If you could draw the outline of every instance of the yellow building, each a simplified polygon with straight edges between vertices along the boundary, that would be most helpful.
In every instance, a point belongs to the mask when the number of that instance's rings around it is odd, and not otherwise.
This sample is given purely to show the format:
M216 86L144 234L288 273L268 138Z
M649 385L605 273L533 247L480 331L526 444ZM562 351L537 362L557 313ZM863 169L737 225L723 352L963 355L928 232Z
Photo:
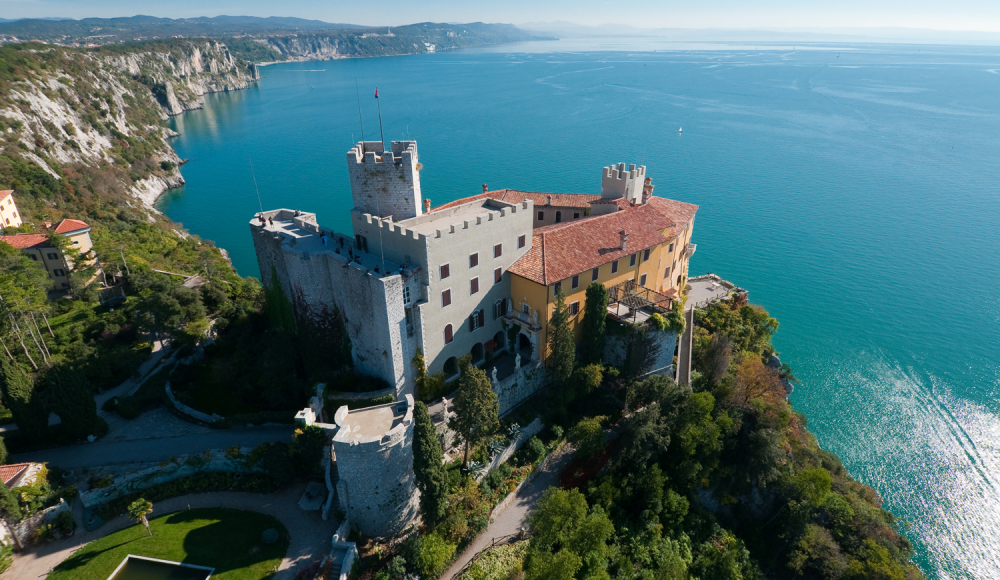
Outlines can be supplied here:
M7 228L14 228L22 225L22 220L13 199L13 190L0 191L0 230Z
M690 243L697 206L656 197L648 196L645 203L620 203L617 211L572 222L541 227L534 230L531 250L510 268L512 312L507 313L510 319L522 326L521 349L527 340L545 357L546 327L556 304L556 294L561 290L564 295L576 341L581 339L582 319L586 301L585 290L592 282L600 282L610 290L612 302L608 314L621 317L637 315L644 320L654 310L666 311L683 290L688 273L688 262L696 247ZM647 302L647 312L630 311L625 295Z
M28 257L44 266L52 280L53 290L65 290L69 288L69 277L74 265L72 259L52 242L47 234L16 234L14 235L0 236L0 240L24 251ZM88 265L95 265L96 259L91 253L93 244L89 235L90 226L81 220L64 219L53 228L48 222L43 225L54 234L67 238L70 247L76 250L79 257Z

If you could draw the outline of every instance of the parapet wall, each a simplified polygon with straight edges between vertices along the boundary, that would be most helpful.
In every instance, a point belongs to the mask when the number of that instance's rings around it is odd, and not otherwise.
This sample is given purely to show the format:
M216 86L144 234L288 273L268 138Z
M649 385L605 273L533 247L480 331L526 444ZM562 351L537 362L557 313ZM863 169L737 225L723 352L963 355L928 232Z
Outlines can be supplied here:
M601 195L603 199L625 198L629 201L641 202L641 196L644 184L646 167L632 164L626 169L626 163L620 163L602 169L602 186Z
M420 189L417 147L415 141L393 141L389 152L384 151L384 145L380 142L360 142L347 153L347 158L354 208L383 217L391 217L396 221L422 215L422 201Z

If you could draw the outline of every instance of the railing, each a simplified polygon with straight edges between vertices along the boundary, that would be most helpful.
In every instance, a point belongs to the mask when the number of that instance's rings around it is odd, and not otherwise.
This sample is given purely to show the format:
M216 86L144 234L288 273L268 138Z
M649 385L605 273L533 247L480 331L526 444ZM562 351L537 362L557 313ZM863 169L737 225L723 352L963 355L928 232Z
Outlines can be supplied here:
M689 258L695 253L696 249L696 244L689 244L691 243L687 244L684 250L684 253L687 258Z
M459 578L466 572L480 559L490 550L498 546L513 544L526 539L530 537L530 533L526 530L522 530L521 532L500 537L494 537L490 545L479 552L457 572L452 577L452 579Z
M504 316L511 321L515 319L527 325L528 329L536 332L541 326L535 322L533 318L529 315L520 311L515 311L513 312L509 312Z

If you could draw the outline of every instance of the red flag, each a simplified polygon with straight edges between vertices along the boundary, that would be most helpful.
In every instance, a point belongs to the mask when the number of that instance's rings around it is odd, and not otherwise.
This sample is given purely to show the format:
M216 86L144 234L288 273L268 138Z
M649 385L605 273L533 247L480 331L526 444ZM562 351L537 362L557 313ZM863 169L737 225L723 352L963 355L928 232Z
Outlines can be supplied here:
M378 91L376 87L375 92L375 98L378 99Z

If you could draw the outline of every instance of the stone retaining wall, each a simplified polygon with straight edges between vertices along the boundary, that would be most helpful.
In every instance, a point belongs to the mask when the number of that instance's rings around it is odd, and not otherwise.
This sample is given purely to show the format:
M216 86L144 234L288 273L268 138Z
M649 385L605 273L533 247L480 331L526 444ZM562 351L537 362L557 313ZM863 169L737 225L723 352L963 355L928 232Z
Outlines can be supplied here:
M198 421L210 424L223 419L222 416L215 414L210 415L196 410L180 402L173 394L168 381L165 385L165 391L170 401L178 411Z
M486 476L489 473L511 458L530 438L541 432L545 425L537 418L531 423L522 429L517 438L513 441L500 453L496 455L487 467L480 475L476 477L477 481L482 481Z

